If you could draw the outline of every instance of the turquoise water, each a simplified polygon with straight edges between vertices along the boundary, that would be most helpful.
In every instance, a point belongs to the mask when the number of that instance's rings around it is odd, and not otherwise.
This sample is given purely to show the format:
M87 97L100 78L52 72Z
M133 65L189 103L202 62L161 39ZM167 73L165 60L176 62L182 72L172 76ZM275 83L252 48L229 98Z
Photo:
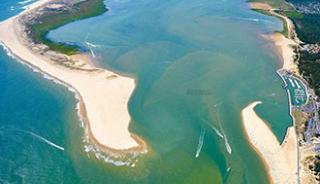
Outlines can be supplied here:
M74 95L65 88L44 79L37 73L7 57L5 52L0 52L0 87L0 145L2 149L0 153L0 183L85 183L108 183L113 184L142 183L230 183L234 184L243 183L268 183L266 174L261 161L249 145L243 132L240 116L240 111L249 103L259 99L264 103L257 107L258 114L269 123L280 141L284 137L286 127L291 124L286 93L282 87L283 83L275 72L280 64L271 44L260 35L282 29L281 22L274 18L261 15L250 10L244 1L209 0L174 0L170 1L148 0L110 0L106 3L110 10L102 16L72 23L51 32L49 36L53 40L77 43L92 50L101 66L137 78L137 87L130 101L129 108L132 119L130 130L145 139L150 147L149 153L140 157L135 167L119 167L95 158L95 154L85 152L83 140L83 132L75 110L76 102ZM17 12L7 9L0 13L2 20ZM62 150L47 143L34 134L42 137L63 148ZM18 7L17 2L7 1L0 6L7 7L8 3ZM97 47L86 44L87 41Z

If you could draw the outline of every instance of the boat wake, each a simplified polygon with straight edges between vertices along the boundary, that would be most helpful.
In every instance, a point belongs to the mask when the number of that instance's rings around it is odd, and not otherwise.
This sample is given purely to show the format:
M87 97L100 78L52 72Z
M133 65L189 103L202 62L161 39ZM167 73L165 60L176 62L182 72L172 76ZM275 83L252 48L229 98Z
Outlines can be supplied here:
M4 43L0 41L0 45L9 57L31 69L33 72L41 74L43 78L50 80L57 84L59 84L66 87L70 92L74 93L74 95L78 102L77 103L75 108L77 112L78 118L79 116L80 126L85 130L84 135L83 142L85 146L84 147L85 152L90 153L88 152L93 153L98 160L103 160L104 162L112 164L116 166L126 166L135 167L135 166L138 161L138 159L141 155L146 153L147 151L145 152L133 153L129 155L122 158L115 158L111 156L107 155L95 145L94 145L89 141L88 130L84 122L83 117L80 112L80 95L76 89L54 77L42 71L36 67L22 60L14 55L9 48L7 48ZM31 135L60 150L64 150L64 148L38 135L34 133L22 130L17 130ZM95 45L95 47L99 47L99 45Z
M200 154L203 144L205 133L205 129L203 128L202 127L199 139L197 148L195 156L195 158L198 158Z
M93 50L90 48L90 51L93 58L96 58L96 56Z
M142 154L144 154L145 153L136 154L132 154L124 158L114 158L111 156L107 155L95 145L94 145L89 141L88 130L86 126L82 114L81 116L80 107L80 94L73 88L67 84L49 75L37 68L31 65L17 57L0 41L0 45L2 46L4 51L6 52L8 56L12 58L19 63L20 63L26 66L36 73L40 73L41 74L43 78L50 80L56 83L66 87L70 92L74 93L74 95L77 101L76 107L75 108L77 112L78 118L79 116L80 125L85 131L83 140L85 152L89 153L93 153L97 160L103 160L104 162L112 164L116 166L128 166L135 167L135 166L138 161L138 157ZM31 135L58 149L63 150L64 150L64 148L42 137L31 132L16 129L16 131L18 131L26 133Z
M221 131L220 131L215 127L212 125L209 126L215 131L215 132L218 136L224 140L224 143L227 151L230 155L232 152L232 150L230 145L228 141L228 139L223 130Z
M220 138L224 138L224 136L217 128L212 125L210 125L210 126Z
M210 127L216 132L219 137L224 139L224 143L227 151L230 155L232 152L232 150L227 137L223 129L222 129L220 117L218 112L218 108L217 111L217 119L219 126L221 130L221 132L215 127L214 126L210 124ZM215 109L216 108L220 105L214 105Z
M21 132L29 135L49 145L57 149L64 151L65 149L62 147L43 137L37 134L30 131L24 130L14 128L12 129L11 130L12 131ZM10 132L10 129L8 129L9 130Z
M91 43L87 41L85 41L86 45L87 45L94 48L100 47L100 45L98 45Z
M85 43L89 48L90 51L93 58L96 58L96 56L92 48L96 48L101 46L100 45L96 45L87 41L85 41Z
M229 176L231 172L231 167L228 167L224 176L224 183L227 183Z
M228 137L224 134L223 133L224 137L225 145L226 148L228 153L231 154L232 152L232 150L227 138Z
M228 167L227 169L227 173L229 173L231 171L231 167Z
M46 143L51 146L63 151L64 151L64 148L56 144L41 136L29 131L22 131L25 132L38 139Z

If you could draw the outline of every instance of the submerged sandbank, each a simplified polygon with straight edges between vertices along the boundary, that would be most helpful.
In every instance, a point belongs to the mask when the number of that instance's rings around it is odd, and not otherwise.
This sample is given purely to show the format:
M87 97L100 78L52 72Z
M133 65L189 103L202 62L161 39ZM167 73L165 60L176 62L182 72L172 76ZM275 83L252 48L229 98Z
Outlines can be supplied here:
M31 5L23 12L17 16L8 19L0 23L0 40L8 49L12 54L27 63L58 80L68 86L73 88L80 97L81 103L81 110L82 118L86 123L90 141L110 154L117 155L124 153L137 152L141 152L146 150L146 145L143 140L129 132L130 116L128 110L128 101L135 87L135 81L131 78L122 76L107 70L93 66L87 57L75 57L78 64L74 68L69 68L61 64L52 61L51 57L33 51L25 37L23 26L19 20L20 17L27 13L34 17L38 14L32 15L33 10L45 5L49 0L38 1Z
M297 148L297 142L296 135L294 127L288 127L286 137L281 145L272 131L265 121L262 120L256 113L254 109L257 105L263 103L261 102L257 101L250 104L242 110L241 114L243 123L244 129L249 140L255 150L264 161L267 169L267 171L270 176L272 183L279 184L296 184L298 180L298 174L297 176L298 168L297 161L298 157Z

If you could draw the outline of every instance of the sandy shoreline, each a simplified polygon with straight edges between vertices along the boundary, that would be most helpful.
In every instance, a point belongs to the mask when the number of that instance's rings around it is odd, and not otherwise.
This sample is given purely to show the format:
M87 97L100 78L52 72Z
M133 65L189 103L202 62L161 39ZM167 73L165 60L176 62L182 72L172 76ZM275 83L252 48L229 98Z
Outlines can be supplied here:
M297 148L296 150L297 142L296 135L294 127L290 127L287 129L287 133L283 143L281 145L270 128L268 126L256 113L254 109L257 105L263 103L258 101L257 101L250 104L242 110L241 114L244 127L245 131L250 142L252 146L256 151L263 159L272 183L277 184L296 184L298 180L297 170L298 171L297 164L298 163L294 161L297 160Z
M295 58L294 60L295 55L293 47L298 46L297 41L299 40L293 40L294 36L294 26L291 20L288 18L282 15L275 12L273 8L269 5L265 3L261 3L255 2L254 3L250 3L250 7L253 9L258 9L267 11L271 14L282 19L286 22L288 33L288 38L287 38L282 34L278 32L272 34L269 38L275 45L280 54L282 58L282 62L283 64L282 69L284 69L295 73L298 74L298 69L296 63L294 62Z
M279 52L282 57L282 60L283 64L282 69L284 69L293 72L297 74L299 73L297 65L294 61L295 54L293 48L293 46L297 46L297 42L296 44L293 40L287 38L283 35L279 33L273 33L275 34L271 35L271 40L273 41Z
M138 136L132 135L129 131L130 115L128 111L128 102L135 87L135 83L134 79L128 77L124 77L110 71L92 66L88 61L80 61L84 63L82 67L90 71L74 70L53 62L47 57L38 54L33 52L23 38L21 26L18 20L20 16L33 10L49 2L49 0L42 0L36 2L31 5L23 12L17 16L10 18L5 21L0 23L0 41L11 51L13 55L17 57L52 77L62 82L76 91L80 97L81 103L81 113L86 122L91 141L102 148L108 153L117 154L141 151L145 151L147 145ZM81 60L87 57L76 57Z
M297 135L293 126L288 127L286 137L282 143L279 142L272 131L268 126L254 111L255 106L262 103L258 101L250 104L242 110L241 114L245 132L252 146L262 159L269 175L271 182L277 184L296 184L298 180L298 169ZM286 70L298 74L298 68L295 62L295 58L294 47L298 45L297 40L293 40L295 36L293 23L286 17L275 12L273 8L269 5L264 3L250 3L250 7L253 9L258 9L268 11L269 13L286 21L288 32L288 39L280 33L274 33L268 38L273 42L281 56L281 59L283 64L281 70Z

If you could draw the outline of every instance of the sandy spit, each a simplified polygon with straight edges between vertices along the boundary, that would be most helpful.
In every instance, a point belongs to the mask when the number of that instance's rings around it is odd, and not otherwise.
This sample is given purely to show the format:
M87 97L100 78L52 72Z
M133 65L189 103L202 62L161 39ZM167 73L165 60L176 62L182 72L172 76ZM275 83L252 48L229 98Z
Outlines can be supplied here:
M294 127L288 127L286 136L281 145L278 140L266 122L261 119L256 113L254 109L257 105L263 102L257 101L250 104L241 111L242 120L245 132L252 146L262 159L264 160L267 171L270 176L271 182L275 184L296 184L298 180L298 176L297 173L298 169L297 160L298 155L297 150L297 142L296 135Z
M40 0L28 6L26 10L17 16L10 18L0 23L0 42L5 45L12 54L18 58L47 74L62 82L76 91L81 98L81 102L83 105L82 114L87 121L90 137L92 141L102 147L115 153L146 150L146 146L142 139L137 136L130 133L128 129L131 118L128 109L128 102L135 87L135 81L131 78L122 76L108 70L94 67L85 60L83 62L88 64L84 67L95 69L93 72L77 70L73 70L53 62L48 58L33 52L24 41L22 35L21 26L18 20L21 15L25 13L29 13L34 9L46 4L50 0Z

